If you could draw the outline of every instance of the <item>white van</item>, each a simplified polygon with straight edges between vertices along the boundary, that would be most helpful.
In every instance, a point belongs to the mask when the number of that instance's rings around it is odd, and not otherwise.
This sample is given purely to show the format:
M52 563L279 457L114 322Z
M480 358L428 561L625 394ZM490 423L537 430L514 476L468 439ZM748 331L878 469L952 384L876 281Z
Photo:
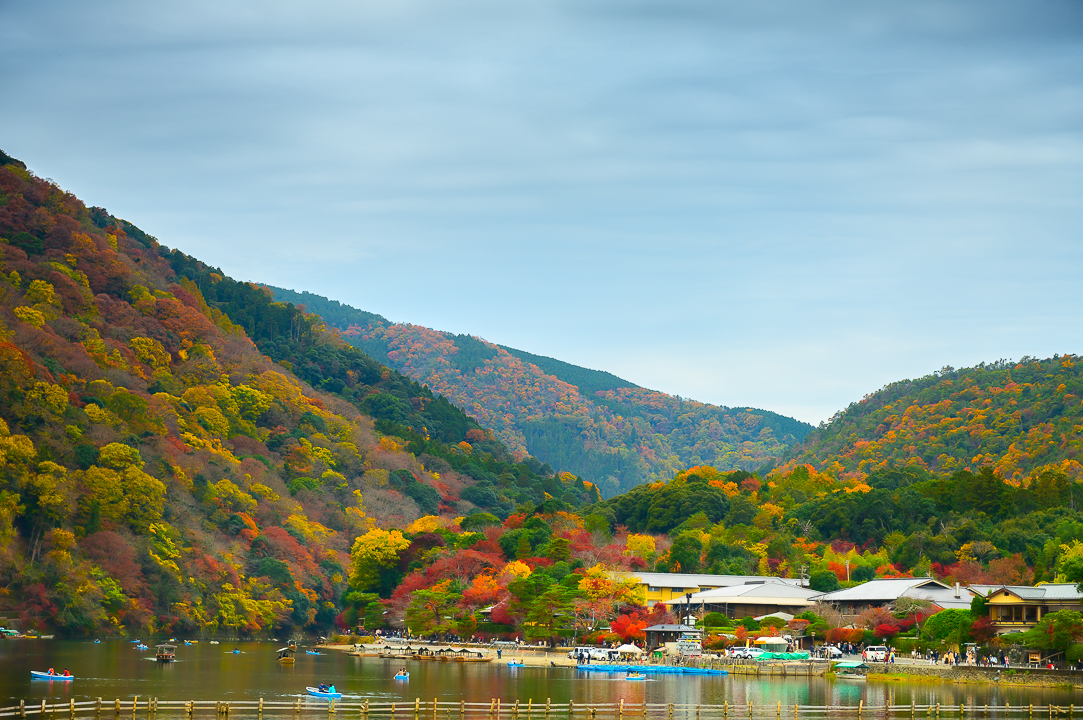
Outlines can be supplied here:
M608 661L615 660L619 654L616 650L604 648L593 648L590 653L591 660L598 661Z
M890 653L890 649L885 646L868 646L865 650L862 655L864 662L886 662Z
M570 659L577 659L581 655L584 657L589 657L592 650L596 650L596 648L585 646L577 646L567 653Z

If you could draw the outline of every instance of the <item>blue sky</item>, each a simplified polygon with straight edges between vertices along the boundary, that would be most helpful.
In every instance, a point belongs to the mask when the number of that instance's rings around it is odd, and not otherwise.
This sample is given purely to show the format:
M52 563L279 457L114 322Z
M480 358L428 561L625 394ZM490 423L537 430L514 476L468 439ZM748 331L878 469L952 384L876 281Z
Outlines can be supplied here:
M356 2L18 3L0 0L0 147L56 183L234 276L322 294L396 320L459 332L611 372L647 387L723 405L763 407L816 423L890 381L987 360L1083 352L1080 278L1083 265L1083 6L1077 2L593 2Z

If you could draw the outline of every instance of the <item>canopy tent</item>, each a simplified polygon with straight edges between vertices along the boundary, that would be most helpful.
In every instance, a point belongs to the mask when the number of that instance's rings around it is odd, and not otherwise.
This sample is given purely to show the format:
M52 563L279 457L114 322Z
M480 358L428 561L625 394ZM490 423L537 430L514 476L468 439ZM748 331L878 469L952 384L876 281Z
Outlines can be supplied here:
M632 644L625 644L620 646L616 649L618 653L628 653L639 654L645 652L640 648Z

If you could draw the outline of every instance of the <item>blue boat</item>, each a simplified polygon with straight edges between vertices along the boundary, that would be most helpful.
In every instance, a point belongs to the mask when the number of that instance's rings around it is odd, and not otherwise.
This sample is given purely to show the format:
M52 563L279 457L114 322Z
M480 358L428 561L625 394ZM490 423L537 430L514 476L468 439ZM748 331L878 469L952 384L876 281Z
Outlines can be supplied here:
M310 655L322 655L324 654L319 652L313 651L305 651L305 654Z
M404 681L408 681L411 675L407 672L398 672L394 677L395 680Z
M521 667L525 667L525 664L520 662L510 661L507 663L508 667L513 667L517 668Z
M322 691L318 688L310 687L306 687L306 689L310 695L330 699L338 699L342 697L342 692L330 692Z

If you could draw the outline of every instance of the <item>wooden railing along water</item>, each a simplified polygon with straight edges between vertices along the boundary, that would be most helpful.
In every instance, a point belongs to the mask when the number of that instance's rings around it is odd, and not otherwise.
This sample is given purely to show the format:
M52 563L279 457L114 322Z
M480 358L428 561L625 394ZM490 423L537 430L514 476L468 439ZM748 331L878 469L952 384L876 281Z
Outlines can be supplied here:
M32 718L36 720L71 720L79 716L118 720L167 718L228 720L231 715L309 718L320 714L331 720L596 720L600 718L616 720L728 720L802 718L814 720L838 717L900 719L1001 718L1005 720L1018 719L1075 717L1074 705L920 705L837 705L833 706L785 705L781 703L742 704L608 703L559 703L493 699L489 702L423 701L419 698L412 702L327 702L313 698L288 701L242 700L237 701L134 699L80 701L25 703L0 709L0 717Z

